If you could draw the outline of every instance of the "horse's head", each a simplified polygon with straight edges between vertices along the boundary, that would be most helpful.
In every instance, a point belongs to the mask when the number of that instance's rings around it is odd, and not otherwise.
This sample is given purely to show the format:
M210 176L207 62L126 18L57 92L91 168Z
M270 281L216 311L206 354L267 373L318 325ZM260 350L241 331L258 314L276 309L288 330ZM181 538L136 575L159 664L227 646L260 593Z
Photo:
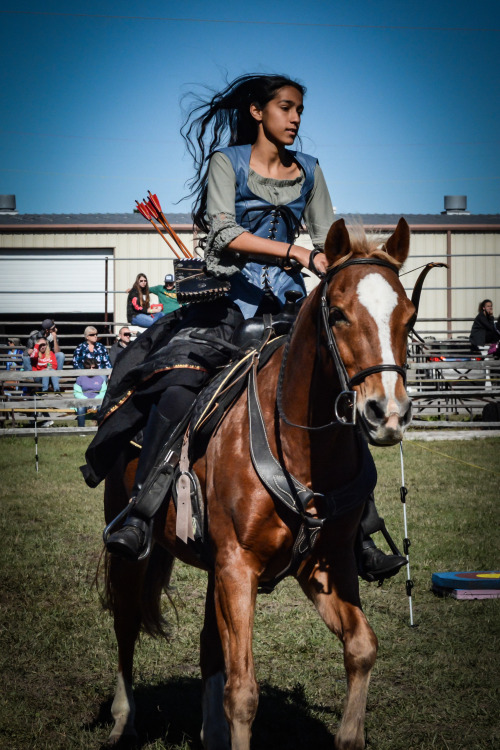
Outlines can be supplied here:
M410 234L407 222L401 218L394 233L382 246L368 239L360 229L351 236L342 219L335 222L330 229L325 245L325 250L331 269L327 277L326 302L329 312L328 321L349 380L348 387L357 392L357 408L358 418L370 442L381 445L391 445L401 441L404 431L411 419L411 402L405 389L404 372L406 357L407 337L415 318L415 308L407 296L398 278L397 271L408 255Z

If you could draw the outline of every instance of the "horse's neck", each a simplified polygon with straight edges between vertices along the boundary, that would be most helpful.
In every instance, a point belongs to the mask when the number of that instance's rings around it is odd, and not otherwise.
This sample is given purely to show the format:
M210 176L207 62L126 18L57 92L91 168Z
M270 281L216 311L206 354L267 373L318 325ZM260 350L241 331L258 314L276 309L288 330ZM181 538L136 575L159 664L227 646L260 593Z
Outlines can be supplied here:
M320 294L317 289L305 302L295 325L290 344L284 373L282 405L288 421L300 425L315 427L334 421L334 401L342 389L333 361L323 344L318 347L318 336ZM292 427L281 421L280 430L282 448L285 457L293 457L293 462L299 464L302 472L311 474L315 491L322 491L340 486L354 478L359 468L361 459L358 440L354 428L340 425L317 431Z

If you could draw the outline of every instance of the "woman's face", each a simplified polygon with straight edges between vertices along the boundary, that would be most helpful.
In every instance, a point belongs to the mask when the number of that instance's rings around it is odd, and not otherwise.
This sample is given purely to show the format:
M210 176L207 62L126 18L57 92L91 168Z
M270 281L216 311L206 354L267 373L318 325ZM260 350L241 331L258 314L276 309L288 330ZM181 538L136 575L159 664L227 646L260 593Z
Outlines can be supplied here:
M95 344L97 341L98 333L96 332L92 333L87 334L86 338L89 344Z
M488 301L489 302L486 302L483 308L484 311L486 315L492 315L493 313L493 306L492 302Z
M144 289L147 284L147 278L143 276L141 276L138 281L140 287Z
M251 105L250 111L253 117L262 124L266 136L272 141L280 145L292 145L297 135L300 125L303 108L303 96L294 86L285 86L277 91L274 97L260 111L256 105Z

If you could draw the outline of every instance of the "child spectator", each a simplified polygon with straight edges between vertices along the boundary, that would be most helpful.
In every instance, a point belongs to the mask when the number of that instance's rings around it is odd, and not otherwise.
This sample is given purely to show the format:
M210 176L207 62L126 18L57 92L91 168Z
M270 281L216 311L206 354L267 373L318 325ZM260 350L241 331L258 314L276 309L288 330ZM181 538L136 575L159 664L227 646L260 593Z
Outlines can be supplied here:
M91 372L87 375L83 375L76 378L73 391L75 398L80 399L98 398L102 399L105 394L107 386L105 378ZM87 411L87 407L77 407L77 423L79 427L85 427L85 415ZM84 369L91 371L97 369L97 361L92 357L87 357L84 362Z

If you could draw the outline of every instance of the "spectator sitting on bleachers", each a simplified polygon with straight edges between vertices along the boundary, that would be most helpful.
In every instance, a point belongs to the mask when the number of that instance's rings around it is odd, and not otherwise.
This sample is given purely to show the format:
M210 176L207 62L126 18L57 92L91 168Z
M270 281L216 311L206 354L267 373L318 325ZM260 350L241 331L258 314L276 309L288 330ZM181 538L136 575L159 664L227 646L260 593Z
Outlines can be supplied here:
M33 354L31 358L32 371L44 371L57 370L57 362L55 354L50 349L48 343L45 338L41 338L34 344ZM46 375L36 382L42 382L42 392L47 392L49 388L49 379L52 383L54 393L60 393L59 381L59 377Z
M85 361L88 357L95 359L97 367L100 369L111 368L112 366L106 349L104 345L97 341L98 334L97 329L93 326L87 326L84 331L84 335L85 341L80 344L75 350L73 356L73 369L84 369L85 365Z
M500 332L496 325L493 313L493 304L491 300L485 299L479 305L478 310L478 314L474 320L470 334L470 341L474 351L480 351L481 347L497 344L500 340Z
M57 334L57 329L53 319L47 318L42 321L42 330L35 330L31 332L27 341L27 345L23 355L23 364L24 370L29 371L32 369L31 360L36 342L43 338L47 341L49 347L55 355L57 364L55 369L62 370L64 365L65 355L60 349Z
M75 398L80 399L98 398L102 399L105 394L107 386L105 378L96 374L90 374L77 377L75 382L73 391ZM88 409L84 407L77 407L77 423L79 427L85 427L85 415ZM97 369L97 365L96 360L92 357L87 357L84 362L84 369L89 370L93 370Z
M150 288L150 293L154 293L158 297L159 301L163 306L163 314L165 315L179 308L180 306L177 300L177 295L175 289L174 276L171 274L166 274L164 281L164 285L157 285Z
M133 286L129 292L127 300L127 319L129 324L147 328L151 326L155 321L163 316L163 312L157 311L151 306L148 282L146 275L140 272L137 276Z
M112 366L114 366L117 358L123 351L127 347L130 342L131 334L130 329L126 326L119 328L117 339L111 347L109 351L109 358Z
M7 353L7 356L12 358L6 361L6 370L12 370L21 369L23 362L23 351L21 347L21 343L19 338L14 337L10 337L7 342L7 346L11 347Z

